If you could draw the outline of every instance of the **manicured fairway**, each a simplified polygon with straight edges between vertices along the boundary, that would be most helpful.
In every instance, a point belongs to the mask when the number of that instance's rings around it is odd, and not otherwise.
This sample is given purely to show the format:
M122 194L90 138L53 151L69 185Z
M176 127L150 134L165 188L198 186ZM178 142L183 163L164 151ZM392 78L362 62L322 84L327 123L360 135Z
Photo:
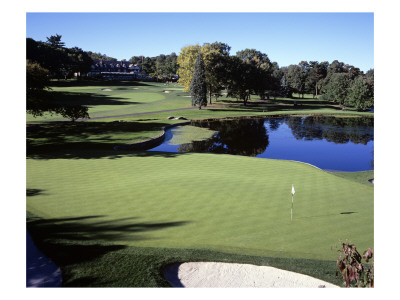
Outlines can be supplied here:
M337 251L331 248L341 239L350 239L361 251L369 247L373 248L373 187L338 177L303 163L237 156L206 154L185 154L140 152L135 154L86 159L27 159L27 211L52 222L64 225L64 237L73 232L82 232L82 239L112 242L116 244L143 247L217 250L222 252L277 257L310 258L325 260L336 260ZM295 186L293 222L290 218L291 206L291 184Z
M109 116L156 111L166 110L179 108L190 107L192 102L186 97L189 94L183 92L183 88L175 84L168 84L151 82L147 83L127 82L127 83L104 85L92 85L76 86L72 85L62 86L51 86L54 100L61 103L76 104L85 105L89 107L89 114L91 118ZM49 121L56 121L63 120L62 117L55 115L54 116L46 115L44 117L34 118L28 114L27 121L31 122L44 120Z

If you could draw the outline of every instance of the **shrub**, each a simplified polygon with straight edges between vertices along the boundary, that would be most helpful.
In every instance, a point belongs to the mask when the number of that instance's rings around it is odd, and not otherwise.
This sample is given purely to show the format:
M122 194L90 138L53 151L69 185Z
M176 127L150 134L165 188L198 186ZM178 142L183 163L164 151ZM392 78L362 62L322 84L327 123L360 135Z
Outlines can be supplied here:
M347 240L346 242L341 242L342 248L337 251L341 253L337 261L336 275L338 278L338 269L340 270L344 283L346 287L374 287L374 265L373 261L368 265L361 263L363 258L367 264L373 257L373 250L369 248L365 251L361 257L354 244L350 244Z

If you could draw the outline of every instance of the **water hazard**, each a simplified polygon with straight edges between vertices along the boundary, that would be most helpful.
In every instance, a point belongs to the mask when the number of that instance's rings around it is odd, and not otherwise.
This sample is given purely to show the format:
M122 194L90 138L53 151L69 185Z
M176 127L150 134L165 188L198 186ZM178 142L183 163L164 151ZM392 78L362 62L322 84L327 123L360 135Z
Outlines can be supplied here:
M172 137L181 133L176 127L167 131L164 143L150 151L183 152L205 152L236 155L241 155L266 158L292 160L300 161L314 165L322 169L342 171L361 171L373 169L374 129L374 118L348 117L342 118L334 117L310 116L308 117L289 117L254 119L247 119L208 121L194 121L191 125L210 129L216 132L212 137L199 141L192 141L179 144L171 144Z

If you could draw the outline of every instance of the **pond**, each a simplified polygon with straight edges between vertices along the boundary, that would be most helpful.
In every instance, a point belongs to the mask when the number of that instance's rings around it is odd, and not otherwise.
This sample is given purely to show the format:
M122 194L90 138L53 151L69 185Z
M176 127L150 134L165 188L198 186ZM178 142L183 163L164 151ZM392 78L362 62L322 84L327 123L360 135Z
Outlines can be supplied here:
M198 121L192 122L192 126L174 128L167 130L163 144L150 150L151 151L184 152L206 152L236 155L242 155L265 158L292 160L308 163L322 169L334 171L364 171L373 169L374 131L374 119L357 117L333 117L309 116L307 117L281 117L269 118L208 121ZM187 134L192 131L192 127L198 131L203 129L200 140L192 140L199 134Z

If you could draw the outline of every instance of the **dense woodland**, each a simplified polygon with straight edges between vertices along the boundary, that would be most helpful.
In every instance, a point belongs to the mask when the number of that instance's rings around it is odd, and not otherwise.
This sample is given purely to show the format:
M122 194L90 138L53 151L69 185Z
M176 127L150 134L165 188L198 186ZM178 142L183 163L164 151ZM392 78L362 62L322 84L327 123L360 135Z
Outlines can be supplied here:
M299 98L311 93L316 98L333 102L345 106L349 106L364 110L374 105L374 70L372 69L365 73L356 67L337 60L332 62L302 61L297 64L281 67L276 62L272 62L266 54L254 49L246 49L239 51L233 56L230 52L231 48L227 43L215 42L201 45L190 45L182 48L178 56L174 52L168 55L161 54L155 57L133 56L128 61L138 66L151 77L155 80L171 80L173 75L179 75L179 83L183 86L185 91L189 91L194 78L196 60L201 56L202 74L206 87L205 92L209 102L222 96L222 90L226 91L227 96L243 101L244 105L254 96L264 99L275 97L294 98L295 93ZM47 38L46 42L36 41L30 38L26 39L27 53L27 110L35 115L40 115L45 111L60 113L73 120L77 118L88 117L87 108L79 107L54 106L45 96L45 91L50 85L50 79L66 79L78 74L78 79L83 80L85 74L89 72L94 60L100 59L111 61L118 60L104 54L85 51L77 47L67 48L61 40L62 35L55 35Z

